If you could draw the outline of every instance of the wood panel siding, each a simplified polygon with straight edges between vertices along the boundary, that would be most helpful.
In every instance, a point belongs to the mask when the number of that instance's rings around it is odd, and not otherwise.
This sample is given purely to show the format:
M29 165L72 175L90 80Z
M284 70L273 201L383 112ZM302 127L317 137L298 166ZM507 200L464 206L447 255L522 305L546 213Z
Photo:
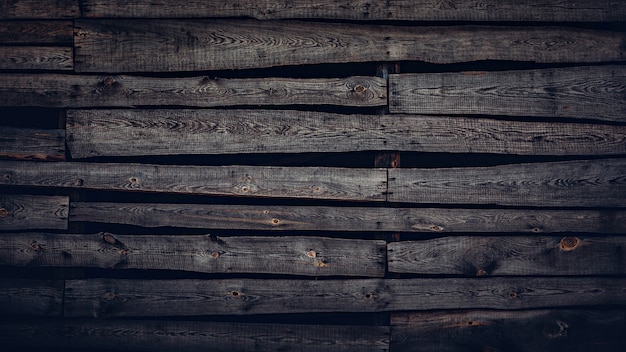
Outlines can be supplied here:
M209 107L247 105L332 105L365 107L385 105L387 100L386 81L376 77L362 77L303 79L282 78L216 79L208 77L161 78L123 75L108 76L47 74L0 74L0 106L74 107L122 107L167 105Z
M37 0L0 0L0 19L56 19L75 18L81 16L78 0L49 0L45 1Z
M0 158L16 159L21 160L37 160L60 161L65 160L65 129L32 129L5 127L0 126Z
M443 116L334 114L321 112L278 110L197 110L181 109L111 110L93 109L89 110L69 110L67 122L68 146L73 158L109 156L176 155L258 153L344 152L378 150L417 152L483 153L530 155L613 155L626 154L626 126L590 124L526 122Z
M180 18L209 17L251 17L259 19L318 18L357 20L443 21L560 21L564 22L591 21L618 21L626 19L626 7L622 1L606 1L578 0L563 2L520 0L490 0L478 2L467 0L443 1L427 0L398 0L382 2L371 2L363 0L351 1L320 0L316 1L296 0L265 0L252 3L240 0L234 1L215 1L189 0L183 6L175 0L83 0L83 10L86 17Z
M65 196L42 196L20 195L10 195L0 194L0 230L20 230L51 229L66 230L68 226L69 198Z
M623 66L583 67L515 71L399 74L389 75L389 104L391 113L445 114L466 114L559 117L590 119L623 122L626 109L626 72Z
M62 301L63 303L64 281L16 279L8 279L2 278L0 281L0 317L4 317L14 315L22 315L59 317L63 315Z
M487 60L514 60L546 63L619 61L625 59L624 34L617 32L597 31L560 27L533 27L529 28L509 27L427 27L387 26L281 21L262 22L253 20L162 20L157 22L149 20L76 20L76 72L168 72L258 68L289 65L383 61L421 61L440 64Z
M73 68L73 49L70 47L46 47L24 46L16 46L12 47L1 47L0 56L0 70L36 70L59 71L71 71Z
M35 45L39 44L58 45L73 45L73 22L70 20L23 20L19 21L0 21L0 44L4 45L9 44L22 44Z

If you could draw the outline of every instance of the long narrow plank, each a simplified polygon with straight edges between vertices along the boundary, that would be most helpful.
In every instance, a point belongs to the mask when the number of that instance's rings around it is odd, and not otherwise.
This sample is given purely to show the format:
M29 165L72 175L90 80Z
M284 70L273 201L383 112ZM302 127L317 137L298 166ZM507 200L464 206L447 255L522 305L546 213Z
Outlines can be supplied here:
M626 126L589 124L525 122L456 117L440 117L405 115L382 116L368 115L344 115L320 112L273 110L170 110L166 109L130 110L99 110L69 110L67 114L67 141L72 157L164 155L192 154L266 153L343 152L377 150L389 150L419 152L484 153L531 155L615 155L626 154Z
M20 195L0 195L0 230L56 229L63 230L67 230L68 223L69 198L64 196L42 196Z
M12 47L3 47L0 51L0 70L42 70L69 71L73 70L73 49L70 47L46 47L24 46L14 46Z
M626 274L626 258L622 250L626 245L626 237L594 237L584 236L550 237L544 236L522 237L482 237L454 236L421 241L411 241L388 243L388 271L398 273L445 274L474 276L497 275L620 275Z
M515 351L525 352L546 351L621 351L626 349L626 343L622 336L626 328L626 314L623 310L613 311L583 310L535 310L522 312L500 311L428 312L397 313L391 315L392 331L390 351L425 351L462 352L470 350L483 351L505 351L515 345Z
M258 273L321 276L343 276L384 277L386 265L386 243L382 241L287 236L281 237L219 237L207 235L122 235L107 233L89 234L61 234L16 233L5 235L0 250L0 264L13 266L90 267L122 269L144 269L177 270L210 273Z
M59 129L49 130L13 128L0 126L0 157L21 160L40 160L61 161L65 160L65 130Z
M0 0L0 19L60 19L80 17L80 12L78 0L48 0L44 1L38 0Z
M619 61L626 58L626 49L622 44L626 38L623 33L552 27L533 27L529 28L509 27L428 27L382 26L289 21L269 22L250 20L186 20L76 20L76 72L164 72L259 68L289 65L381 61L421 61L440 64L487 60L503 60L532 61L544 63L577 62L582 63Z
M586 118L624 122L626 112L626 66L599 66L533 70L483 72L400 74L390 75L389 100L391 113L506 115L553 117Z
M320 167L299 167L215 166L185 166L171 165L96 163L51 163L7 161L0 164L0 184L18 186L59 187L89 189L212 195L229 196L329 199L367 201L384 201L385 197L387 174L385 169L359 169Z
M21 315L48 316L62 316L62 306L64 285L64 281L35 280L15 279L0 279L0 316Z
M517 164L488 167L449 168L431 169L388 169L389 181L388 200L395 202L461 204L490 204L520 206L591 207L623 207L626 196L626 159L605 159L598 160Z
M77 348L106 350L161 351L183 350L192 352L209 351L279 351L318 352L323 345L324 351L372 351L387 352L389 347L389 327L377 326L352 326L330 325L235 323L221 323L196 321L106 320L82 319L50 319L46 320L10 322L0 323L0 341L4 347L16 345L25 348L53 348L65 350L69 348L73 351Z
M65 317L131 317L164 316L231 315L324 312L375 312L444 309L468 309L477 308L500 309L522 309L548 307L610 305L626 303L626 282L620 278L560 278L522 277L524 278L442 279L407 279L307 280L263 280L245 279L203 280L124 280L102 279L67 281L65 293Z
M52 21L30 20L32 21L0 21L0 44L28 44L33 45L40 44L73 45L73 22L68 20Z
M169 105L206 107L248 105L321 105L376 106L387 105L387 93L386 80L375 77L358 77L314 79L268 78L236 79L212 79L208 77L161 78L134 76L96 76L49 74L0 74L0 106L31 106L71 108L76 107L108 107L157 106Z
M200 0L185 1L185 6L174 0L84 0L83 4L84 16L89 17L132 17L155 18L210 17L238 17L245 16L260 19L318 18L362 20L479 21L617 21L626 19L626 7L622 1L610 1L576 0L564 2L524 0L490 0L478 2L467 0L445 1L423 0L397 0L381 2L374 2L362 0L354 1L319 0L315 1L299 0L265 0L252 2L225 0L208 2Z
M147 227L170 227L216 229L268 230L279 231L372 231L445 233L468 232L486 233L495 232L520 233L532 233L573 232L626 234L626 211L616 210L545 210L410 208L291 206L271 206L179 204L78 202L72 202L69 221L123 224Z

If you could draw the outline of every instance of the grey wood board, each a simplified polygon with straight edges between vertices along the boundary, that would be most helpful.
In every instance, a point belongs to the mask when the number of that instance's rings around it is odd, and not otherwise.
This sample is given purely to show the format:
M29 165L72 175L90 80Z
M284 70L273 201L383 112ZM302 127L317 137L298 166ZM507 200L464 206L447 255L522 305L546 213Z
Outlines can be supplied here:
M30 46L13 46L11 47L1 47L0 54L0 70L31 70L54 71L69 71L73 70L74 63L73 54L73 48L69 47Z
M388 244L388 272L404 273L477 276L534 275L550 276L561 275L622 275L626 273L626 261L623 248L626 247L626 238L614 236L609 237L573 236L523 236L491 236L487 237L471 236L454 236L418 241L393 242Z
M343 276L384 277L386 267L386 243L382 241L328 238L309 236L238 236L222 237L207 235L125 235L106 233L84 234L20 233L3 234L3 244L0 248L0 265L35 267L90 267L114 269L140 269L177 270L208 273L256 273L319 276Z
M188 194L197 194L229 196L326 199L366 201L385 201L387 174L386 169L369 169L322 167L297 167L233 166L200 166L166 165L123 163L86 163L68 162L46 163L23 161L6 161L0 164L0 185L55 188L59 187L68 188Z
M11 19L63 19L80 17L81 14L78 0L48 0L44 1L38 0L0 0L0 20Z
M0 316L30 315L33 316L62 316L63 312L63 303L64 282L62 281L19 279L0 278Z
M59 45L73 45L73 22L70 20L22 20L18 21L0 21L0 44L4 45L9 44L25 44L34 45L38 44Z
M225 322L142 320L129 320L109 319L105 320L83 319L39 319L0 323L0 342L5 346L19 345L23 348L45 348L70 349L74 352L77 348L102 350L165 351L182 350L191 352L212 351L281 351L318 352L321 347L326 351L373 351L386 352L389 347L389 326L357 326L335 325L237 323Z
M391 113L446 114L467 114L554 117L593 119L622 122L626 113L626 66L608 65L530 70L399 74L389 75L389 104Z
M478 3L470 0L441 1L431 0L397 0L380 2L345 0L341 1L333 0L310 1L304 0L266 0L250 2L241 0L225 0L208 2L200 0L186 1L184 7L176 0L83 0L82 7L84 16L96 18L107 17L158 18L205 17L250 17L259 19L318 18L357 20L447 21L566 21L579 22L619 21L626 19L626 7L622 1L610 1L576 0L564 2L525 0L489 0Z
M355 279L351 280L287 280L267 279L163 280L134 280L112 279L66 280L64 311L66 317L135 317L270 314L328 312L381 312L444 309L467 309L480 308L513 310L534 308L609 305L622 305L626 303L626 287L624 279L588 277L581 278L543 277L525 277L509 278L492 278Z
M65 129L41 129L17 128L0 126L0 157L4 158L24 160L41 160L60 161L65 160Z
M387 200L395 202L459 204L473 204L519 206L588 207L623 207L626 196L626 159L601 159L593 160L516 164L487 167L470 167L419 169L388 169L389 184Z
M26 106L67 108L88 107L180 106L207 107L253 105L331 105L368 107L387 105L387 86L385 79L374 77L317 78L305 79L283 78L254 78L226 79L210 78L206 76L196 77L175 77L165 78L118 75L113 76L46 74L6 73L0 75L0 106Z
M379 150L418 152L483 153L531 155L626 155L626 126L550 122L514 121L447 116L391 115L384 116L287 110L265 110L163 109L118 109L114 110L92 109L67 111L67 142L72 158L108 156L174 155L260 153L345 152Z
M621 234L626 233L626 210L591 210L501 209L355 207L311 206L270 206L210 204L121 203L109 202L72 202L69 218L70 222L85 222L123 224L149 228L162 227L288 231L368 231L442 233L472 232L479 233L526 233L530 234L562 232L577 233L604 233Z
M2 194L0 197L0 230L4 231L11 230L50 229L67 230L68 226L69 198L65 196L43 196Z
M516 351L524 352L547 351L620 351L626 348L623 333L626 328L626 315L624 310L568 310L495 311L454 311L395 313L391 315L392 330L390 351L429 351L464 352L471 348L482 351L504 351L514 345Z
M620 61L626 59L625 35L619 32L597 31L563 27L483 27L479 26L421 27L287 21L224 20L107 20L76 20L75 24L76 72L170 72L260 68L290 65L384 61L419 61L442 64L488 60L505 60L547 63L584 63Z

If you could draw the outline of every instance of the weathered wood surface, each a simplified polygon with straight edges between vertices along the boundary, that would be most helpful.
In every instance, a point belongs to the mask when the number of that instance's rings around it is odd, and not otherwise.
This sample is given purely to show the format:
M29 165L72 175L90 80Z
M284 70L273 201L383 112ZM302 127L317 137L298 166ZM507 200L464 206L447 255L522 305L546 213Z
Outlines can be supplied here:
M626 282L620 278L562 278L522 277L524 278L442 279L367 279L345 280L265 280L245 279L187 280L119 280L107 279L71 280L66 282L64 310L67 317L118 317L230 315L322 312L372 312L447 309L468 309L477 308L500 309L521 309L551 307L626 304Z
M524 352L547 351L623 351L626 347L623 334L626 329L626 313L622 310L603 311L595 310L535 310L531 311L504 311L420 312L391 314L392 331L390 351L431 351L454 352L477 351L506 351L514 347L516 351Z
M208 235L123 235L107 233L89 234L63 234L15 233L4 235L0 253L0 265L37 267L90 267L124 269L146 269L177 270L210 273L257 273L320 276L343 276L384 277L386 265L386 243L382 241L289 236L279 237L262 236L258 237L248 236L219 237Z
M64 285L64 281L37 280L15 279L10 279L0 278L0 316L23 315L46 316L62 316L62 308Z
M429 240L393 242L388 244L388 272L405 273L478 276L495 275L622 275L626 273L626 261L623 248L626 247L626 237L563 236L559 237L536 236L530 237L498 237L456 236L438 238Z
M193 321L109 320L77 319L50 319L46 320L9 322L0 323L0 342L4 346L18 345L24 348L37 348L80 349L150 351L174 351L182 348L186 351L279 351L318 352L322 347L324 351L375 351L384 352L388 350L390 328L386 326L361 326L282 324L228 323Z
M216 17L240 17L245 16L259 19L320 18L358 20L407 20L432 21L617 21L626 19L626 7L622 1L598 0L578 0L563 2L524 0L489 0L478 3L470 0L441 1L429 0L396 0L383 2L323 0L319 1L295 0L265 0L252 2L225 0L208 2L200 0L186 1L184 6L175 0L84 0L83 5L83 14L87 17L142 17L147 18Z
M475 118L402 115L385 116L369 115L344 115L320 112L273 110L190 110L186 109L108 110L69 110L67 114L67 141L72 157L164 155L191 154L338 152L378 150L428 152L517 154L524 155L607 155L626 154L626 126L615 126L592 124L554 123L507 121Z
M597 31L561 27L485 27L475 26L429 27L383 26L288 21L224 20L79 20L75 22L76 72L167 72L257 68L292 65L357 62L396 61L420 61L441 64L487 60L510 60L548 63L571 62L601 62L620 61L626 59L626 49L623 44L626 37L620 32Z
M69 47L25 46L14 46L10 47L1 47L0 54L0 70L57 70L71 71L73 68L73 49Z
M623 122L626 114L626 66L611 66L607 66L509 71L444 73L395 74L389 76L389 104L391 113L504 115L581 118Z
M60 187L86 189L197 194L228 196L328 199L367 201L384 201L385 197L387 174L385 169L371 169L316 167L298 167L226 166L193 166L117 163L49 163L18 161L6 161L0 164L0 185L44 187Z
M73 45L73 22L66 20L55 21L43 20L32 20L30 21L0 21L0 44L27 44L31 45L40 44Z
M123 224L147 227L169 227L215 229L269 230L278 231L357 231L424 232L440 233L473 232L543 233L562 232L605 233L626 234L626 211L616 210L543 210L415 208L296 206L275 206L179 204L85 202L71 202L70 222L89 222Z
M73 108L80 107L111 107L162 106L166 105L208 107L248 105L315 105L380 106L387 104L387 89L385 80L375 77L362 77L302 79L282 78L214 79L208 77L162 78L117 75L108 76L46 74L0 74L0 106L28 106Z
M42 196L20 195L0 195L0 230L56 229L67 230L68 224L69 198L64 196Z
M61 129L46 130L40 129L31 129L15 128L0 126L0 158L6 158L24 160L42 160L61 161L65 160L65 130Z
M59 19L80 17L80 12L78 0L48 0L44 1L40 0L0 0L0 19Z
M387 200L395 202L462 204L489 204L519 206L592 207L622 207L626 198L626 159L604 159L597 160L536 163L503 165L490 167L442 168L432 169L388 169L389 182Z

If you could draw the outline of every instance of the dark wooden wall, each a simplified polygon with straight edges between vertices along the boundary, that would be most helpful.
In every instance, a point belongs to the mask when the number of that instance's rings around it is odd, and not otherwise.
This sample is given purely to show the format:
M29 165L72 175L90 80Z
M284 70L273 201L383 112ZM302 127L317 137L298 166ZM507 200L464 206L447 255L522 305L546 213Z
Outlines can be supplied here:
M261 1L87 0L0 0L0 344L2 351L170 351L625 351L626 347L626 71L626 2L603 0L535 1L525 0Z

